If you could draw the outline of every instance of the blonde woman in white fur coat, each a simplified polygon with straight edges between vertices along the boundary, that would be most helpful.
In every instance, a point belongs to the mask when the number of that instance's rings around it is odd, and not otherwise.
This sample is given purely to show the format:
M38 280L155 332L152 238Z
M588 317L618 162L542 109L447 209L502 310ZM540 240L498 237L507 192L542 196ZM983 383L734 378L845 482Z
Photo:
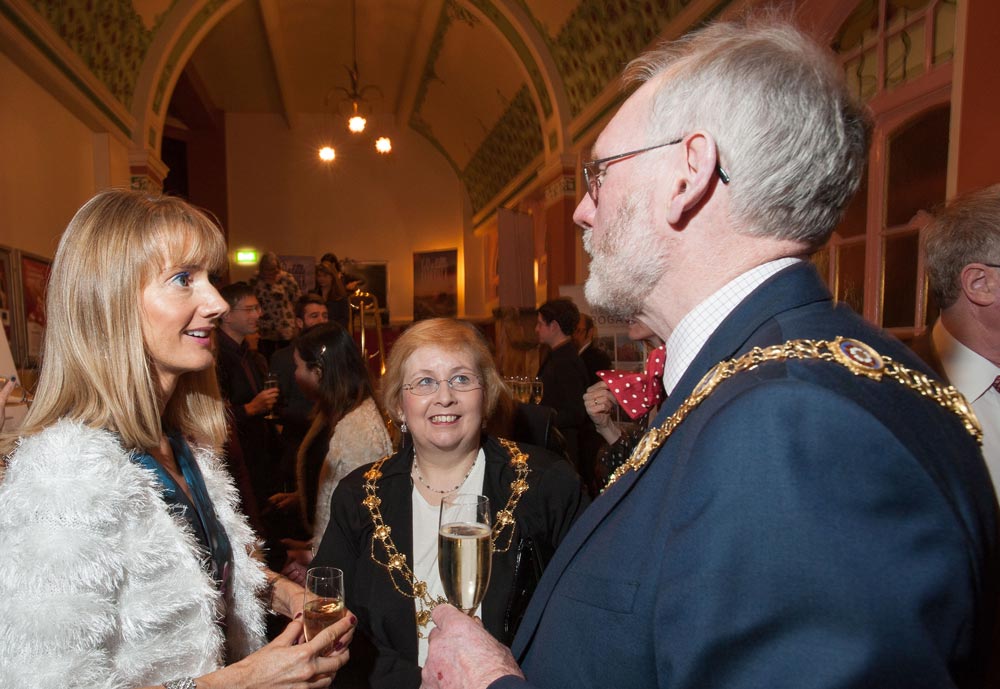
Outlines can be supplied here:
M264 606L294 618L301 612L302 588L264 569L254 557L255 537L240 511L233 483L217 452L227 437L224 409L217 390L210 341L213 321L228 308L209 281L209 271L223 267L227 250L221 233L205 215L178 199L120 190L100 193L76 214L63 236L54 261L47 296L48 325L43 350L43 366L34 403L16 437L3 436L0 472L0 687L7 689L127 689L162 686L173 689L326 687L346 659L355 619L350 615L309 642L300 644L301 622L293 620L278 638L264 646Z

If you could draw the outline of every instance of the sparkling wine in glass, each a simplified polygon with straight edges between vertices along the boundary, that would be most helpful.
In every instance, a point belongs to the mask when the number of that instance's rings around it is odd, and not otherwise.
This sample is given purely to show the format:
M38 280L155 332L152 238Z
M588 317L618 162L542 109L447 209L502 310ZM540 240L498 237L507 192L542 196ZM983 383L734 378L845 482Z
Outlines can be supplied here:
M279 389L279 380L277 375L273 373L268 373L263 383L263 390L274 389ZM280 417L274 412L274 406L264 417L265 419L272 420L276 420Z
M315 567L307 570L303 609L304 633L307 641L312 639L324 629L342 619L346 613L342 570L331 567Z
M531 383L531 399L534 404L540 404L544 393L544 384L540 379L536 378Z
M492 558L491 523L489 500L486 496L478 495L461 494L444 498L441 504L439 524L439 557L438 561L440 577L448 602L470 615L474 614L486 592L490 579Z

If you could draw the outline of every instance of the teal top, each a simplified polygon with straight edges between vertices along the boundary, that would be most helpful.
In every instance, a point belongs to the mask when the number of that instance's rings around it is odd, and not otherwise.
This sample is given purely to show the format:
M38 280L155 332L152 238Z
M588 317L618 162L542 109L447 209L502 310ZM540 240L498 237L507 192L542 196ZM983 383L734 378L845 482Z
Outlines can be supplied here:
M155 473L162 488L162 497L172 512L177 513L187 522L204 553L208 556L205 560L206 569L224 596L229 584L232 567L232 547L229 538L216 514L205 484L203 476L184 437L179 432L168 432L168 437L177 463L191 494L191 500L165 468L148 453L134 453L131 460Z

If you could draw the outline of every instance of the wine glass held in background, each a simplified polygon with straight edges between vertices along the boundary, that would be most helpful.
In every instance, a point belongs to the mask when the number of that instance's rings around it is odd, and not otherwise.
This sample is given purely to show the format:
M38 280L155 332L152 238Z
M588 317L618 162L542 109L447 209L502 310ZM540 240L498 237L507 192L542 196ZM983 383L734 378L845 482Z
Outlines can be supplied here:
M439 524L438 557L439 574L448 602L470 615L474 614L485 594L490 580L493 547L489 499L481 495L460 494L444 498L441 504Z
M267 390L270 389L279 389L279 381L278 376L274 373L268 373L263 384L263 389ZM276 420L279 418L272 407L264 417L265 419L272 420Z
M303 613L304 635L308 642L324 629L332 625L344 617L346 610L344 595L343 571L332 567L317 567L306 570Z
M536 378L530 383L531 387L531 402L535 404L541 404L541 401L544 394L544 385L542 381Z

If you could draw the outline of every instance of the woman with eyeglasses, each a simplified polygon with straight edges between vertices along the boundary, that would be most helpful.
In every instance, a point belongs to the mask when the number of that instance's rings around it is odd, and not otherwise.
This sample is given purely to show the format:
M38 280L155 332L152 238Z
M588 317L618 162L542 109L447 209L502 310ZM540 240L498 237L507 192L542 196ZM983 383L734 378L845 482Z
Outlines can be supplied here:
M588 503L579 478L568 462L546 450L488 436L482 431L503 386L486 342L474 326L451 319L430 319L413 324L392 346L382 384L383 406L405 433L402 450L343 478L333 496L329 526L313 561L314 566L330 565L344 569L348 601L359 618L359 634L351 648L352 660L337 677L335 686L405 689L421 685L420 668L427 655L427 638L433 626L429 613L434 600L445 596L438 572L438 517L442 498L458 494L479 494L489 497L495 534L491 581L481 606L476 612L489 632L509 645L543 569L570 526ZM508 525L497 524L497 511L508 510L514 517ZM527 490L512 491L512 483L526 481Z
M74 216L59 242L47 290L47 322L37 394L19 430L0 436L0 683L4 689L61 689L100 687L107 689L223 687L235 689L325 687L347 659L353 616L349 616L300 645L303 588L264 569L220 450L227 437L225 408L218 391L211 342L213 323L229 309L208 277L227 262L224 235L206 215L180 199L111 189L95 196ZM265 644L265 609L295 618L275 640Z

